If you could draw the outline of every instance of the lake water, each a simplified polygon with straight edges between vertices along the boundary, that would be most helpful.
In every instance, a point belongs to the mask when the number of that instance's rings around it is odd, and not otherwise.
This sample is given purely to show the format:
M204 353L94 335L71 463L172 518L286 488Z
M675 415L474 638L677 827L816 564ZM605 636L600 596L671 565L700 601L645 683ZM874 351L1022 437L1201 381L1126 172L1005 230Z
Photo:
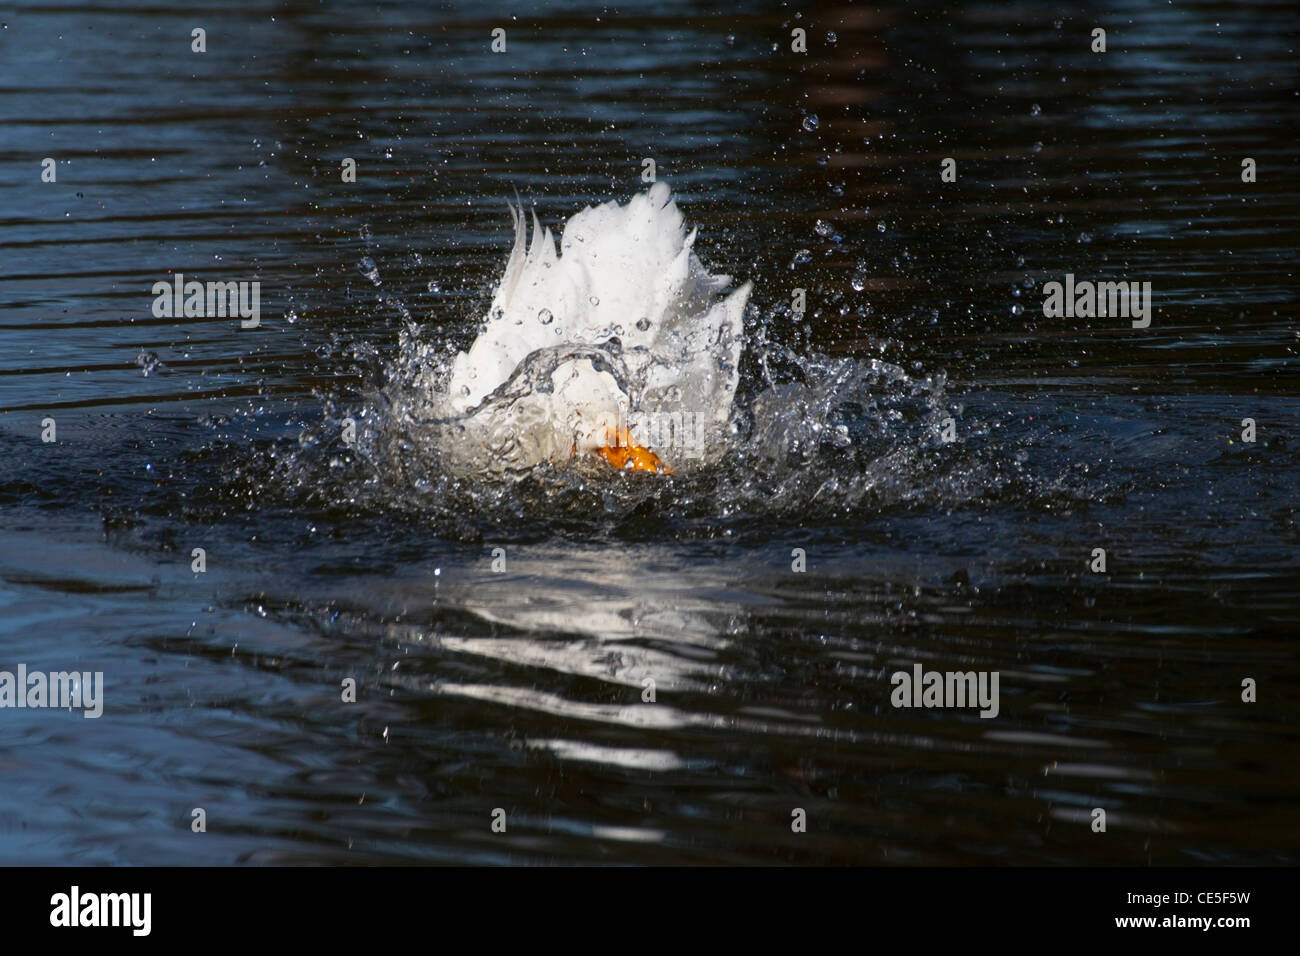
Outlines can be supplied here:
M145 0L126 5L17 0L0 19L0 670L103 671L103 715L0 708L0 863L442 863L1268 864L1300 861L1300 582L1297 61L1300 15L1292 3L1105 4L742 5L735 14L670 0L642 12L582 3L533 4L248 3L199 15ZM553 228L585 205L635 194L647 159L675 190L706 265L753 283L734 449L720 466L669 478L546 470L509 482L451 477L430 458L402 404L438 359L474 340L510 245L506 201L518 196ZM152 286L173 277L260 281L261 320L154 317ZM892 706L892 674L924 669L999 673L999 712ZM1044 316L1044 285L1067 276L1152 284L1149 328L1126 317ZM339 441L343 418L358 423L358 444Z

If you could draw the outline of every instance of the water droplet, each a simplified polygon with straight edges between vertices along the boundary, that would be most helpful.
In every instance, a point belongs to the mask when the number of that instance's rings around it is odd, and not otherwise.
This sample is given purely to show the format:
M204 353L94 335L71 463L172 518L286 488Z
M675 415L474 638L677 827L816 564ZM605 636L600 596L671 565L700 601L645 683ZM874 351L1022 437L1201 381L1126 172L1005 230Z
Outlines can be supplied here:
M491 317L494 321L502 319L504 315L504 311L502 307L498 306L492 310Z
M1024 312L1024 307L1019 303L1015 303L1011 308L1011 314L1017 316L1021 316Z
M802 127L805 131L810 132L815 131L819 125L819 120L816 114L809 114L802 120Z
M798 266L805 264L812 260L812 254L810 250L806 249L800 249L795 254L791 262L790 268L793 269Z
M137 357L136 362L142 369L143 376L148 377L151 373L164 367L156 353L148 351L141 351Z
M837 43L838 37L834 31L828 31L826 35L826 43L829 45L833 45Z
M373 259L369 257L363 257L358 264L360 271L373 283L377 286L381 285L381 280L377 266Z
M1039 104L1036 103L1031 106L1030 115L1035 117L1041 115L1041 108Z
M884 220L880 220L877 224L877 231L882 233L886 232L887 228L887 224Z
M865 263L859 263L851 277L850 283L854 291L860 292L864 291L867 281L867 272Z
M599 305L599 298L593 295L589 299L590 304L594 307Z
M554 317L552 312L548 309L543 308L538 314L538 319L541 324L548 325L552 322Z
M651 327L651 320L647 317L641 317L636 323L637 330L646 331Z
M818 219L815 224L815 232L822 237L829 237L834 231L832 226L824 220Z
M441 285L435 280L429 280L427 284L427 291L435 293L441 292Z

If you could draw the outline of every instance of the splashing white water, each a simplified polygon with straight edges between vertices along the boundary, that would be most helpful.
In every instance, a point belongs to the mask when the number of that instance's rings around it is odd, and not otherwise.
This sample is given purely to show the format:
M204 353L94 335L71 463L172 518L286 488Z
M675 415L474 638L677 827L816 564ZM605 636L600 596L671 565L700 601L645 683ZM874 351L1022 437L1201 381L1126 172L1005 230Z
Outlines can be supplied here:
M526 246L522 218L515 212L515 244L479 335L467 352L457 352L439 327L418 325L389 282L376 282L379 303L403 318L395 353L361 340L352 347L357 362L378 364L383 383L356 396L329 395L322 427L301 436L298 451L276 465L283 489L305 489L313 499L348 507L378 507L432 522L448 535L474 537L485 524L540 521L550 529L557 518L583 523L659 509L713 533L720 516L847 513L940 493L949 502L984 494L998 480L942 439L942 422L962 412L946 398L944 373L914 377L884 359L835 357L781 343L779 333L795 321L784 302L756 311L748 327L741 326L750 285L725 295L726 277L709 275L699 262L666 187L657 187L622 206L612 203L584 210L568 222L559 255L549 232L535 225L532 246ZM610 464L584 449L603 439L602 428L626 416L634 440L657 452L679 477L677 481L610 482ZM378 268L368 256L358 267L378 279ZM736 373L742 347L746 350L746 375Z

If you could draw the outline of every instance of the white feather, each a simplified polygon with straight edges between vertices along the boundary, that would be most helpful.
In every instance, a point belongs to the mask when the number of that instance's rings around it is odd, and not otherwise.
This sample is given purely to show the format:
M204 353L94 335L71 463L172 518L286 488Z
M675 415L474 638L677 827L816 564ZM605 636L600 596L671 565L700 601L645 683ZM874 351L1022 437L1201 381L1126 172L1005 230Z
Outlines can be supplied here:
M566 223L558 254L550 231L541 228L534 213L531 242L527 240L523 215L512 207L514 245L493 299L486 327L468 351L455 358L447 390L449 409L467 423L516 430L511 464L526 465L606 444L606 430L627 422L629 411L643 415L688 412L718 426L730 418L743 339L743 313L751 287L749 283L720 299L731 278L709 274L693 252L694 232L687 236L682 217L665 183L658 183L623 206L613 202L583 209ZM601 360L605 352L560 360L551 373L549 386L511 397L508 413L484 401L545 350L569 346L605 347L614 357L614 364ZM596 366L605 365L620 373L618 377Z

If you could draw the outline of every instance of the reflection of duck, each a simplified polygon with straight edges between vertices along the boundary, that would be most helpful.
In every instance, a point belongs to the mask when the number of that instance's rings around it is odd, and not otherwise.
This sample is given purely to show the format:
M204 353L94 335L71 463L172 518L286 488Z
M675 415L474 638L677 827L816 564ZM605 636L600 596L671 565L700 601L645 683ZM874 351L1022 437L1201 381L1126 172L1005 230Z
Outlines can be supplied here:
M640 424L655 416L684 416L717 428L728 420L736 385L749 283L723 297L731 278L709 274L692 251L695 233L689 235L667 185L659 182L621 207L615 201L581 210L566 223L557 254L549 228L543 232L534 213L532 240L527 243L523 214L510 207L515 229L513 248L493 299L487 325L469 350L454 359L447 391L448 407L465 429L464 440L478 443L488 458L505 458L516 468L593 452L619 469L668 472L671 448L645 448L649 430Z

